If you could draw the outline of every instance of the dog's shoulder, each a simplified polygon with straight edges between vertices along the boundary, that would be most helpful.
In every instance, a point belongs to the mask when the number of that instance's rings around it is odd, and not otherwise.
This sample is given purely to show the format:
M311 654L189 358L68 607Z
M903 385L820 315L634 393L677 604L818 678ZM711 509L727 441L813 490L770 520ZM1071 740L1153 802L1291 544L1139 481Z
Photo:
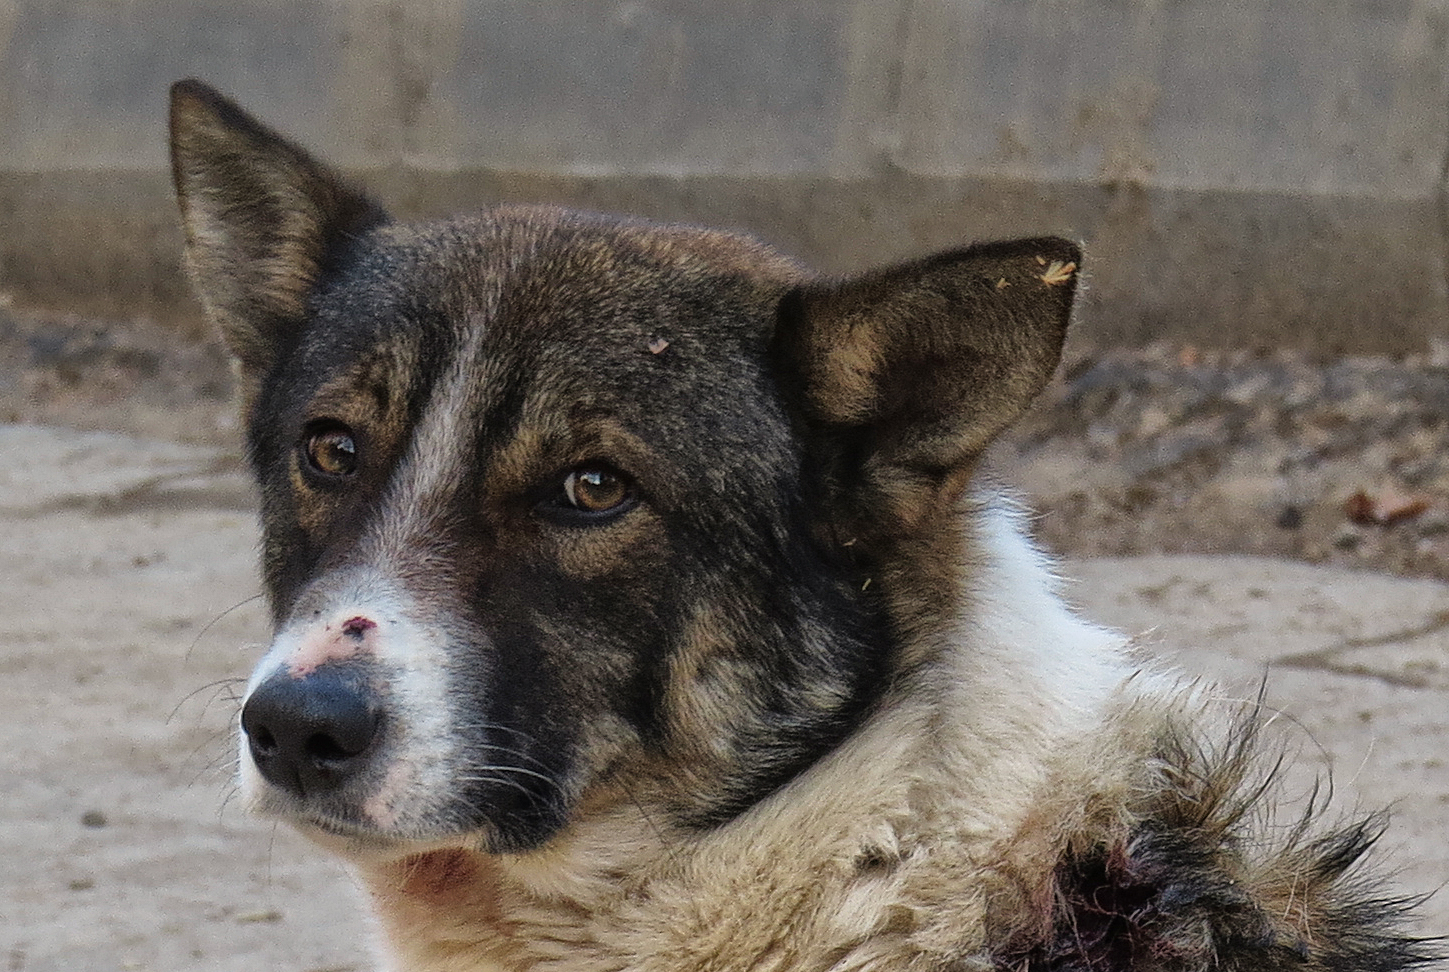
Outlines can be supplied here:
M988 914L986 929L994 968L1055 972L1158 969L1402 970L1433 964L1443 957L1438 941L1414 937L1407 928L1416 902L1388 893L1367 859L1383 826L1382 814L1346 821L1334 817L1316 786L1308 797L1288 802L1280 775L1284 740L1271 736L1262 701L1225 700L1217 689L1158 666L1121 636L1082 621L1060 596L1052 564L1026 540L1009 505L996 499L977 520L995 559L989 576L1015 607L988 621L992 632L1027 630L1009 650L1027 652L1027 668L1045 674L1036 696L1091 714L1042 761L1048 784L1036 791L1034 808L991 857L1002 892L1004 924ZM1011 677L1029 678L1019 662ZM965 653L978 657L982 646L973 644Z

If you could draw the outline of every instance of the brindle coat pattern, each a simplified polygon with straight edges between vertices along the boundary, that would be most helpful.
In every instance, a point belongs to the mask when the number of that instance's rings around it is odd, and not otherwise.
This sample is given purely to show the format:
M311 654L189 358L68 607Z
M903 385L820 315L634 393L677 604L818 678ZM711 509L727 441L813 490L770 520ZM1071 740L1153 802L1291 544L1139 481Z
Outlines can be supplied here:
M896 845L922 825L900 823L850 852L848 900L869 884L894 917L858 917L852 945L807 946L831 922L826 891L783 890L759 913L768 944L709 945L701 891L676 892L700 919L697 939L672 953L639 929L670 924L670 858L710 860L712 835L758 830L760 814L854 747L900 711L902 687L931 670L978 596L968 578L993 560L963 494L981 452L1046 383L1059 358L1076 286L1077 247L1053 238L974 246L844 281L823 281L757 243L735 235L534 207L503 207L472 217L400 226L364 194L202 84L182 81L172 91L173 164L196 288L235 353L243 382L251 460L262 489L265 587L279 628L324 610L318 581L382 563L445 644L448 705L470 719L455 728L454 785L412 805L383 770L408 740L385 721L373 763L343 790L285 810L358 859L403 968L750 968L1403 969L1429 960L1430 950L1396 931L1400 908L1341 878L1372 842L1361 827L1252 858L1244 778L1250 745L1205 750L1189 724L1190 692L1126 700L1095 756L1057 767L1057 797L989 863L939 847L929 868ZM599 462L628 476L634 500L622 515L585 518L559 499L568 472ZM300 455L310 434L338 426L351 433L359 464L343 481L315 474ZM362 658L354 676L387 707L407 678ZM389 792L391 831L361 809L379 791ZM558 890L562 875L594 869L590 890ZM572 862L545 881L550 858Z

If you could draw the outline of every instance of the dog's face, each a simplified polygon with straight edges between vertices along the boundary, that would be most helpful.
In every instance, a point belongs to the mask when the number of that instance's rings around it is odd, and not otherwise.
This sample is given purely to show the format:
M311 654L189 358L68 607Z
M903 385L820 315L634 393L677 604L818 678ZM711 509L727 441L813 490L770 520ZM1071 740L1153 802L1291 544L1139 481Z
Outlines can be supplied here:
M975 458L1045 383L1058 358L1075 287L1076 248L1054 239L974 247L845 282L820 282L759 244L737 236L525 207L416 226L394 224L364 195L204 86L184 81L172 91L172 154L197 290L237 356L263 509L265 582L276 623L275 641L253 676L241 717L243 786L253 806L373 851L463 843L502 852L536 848L573 820L625 801L647 805L681 827L708 827L745 809L833 747L871 707L908 644L955 608L956 507Z

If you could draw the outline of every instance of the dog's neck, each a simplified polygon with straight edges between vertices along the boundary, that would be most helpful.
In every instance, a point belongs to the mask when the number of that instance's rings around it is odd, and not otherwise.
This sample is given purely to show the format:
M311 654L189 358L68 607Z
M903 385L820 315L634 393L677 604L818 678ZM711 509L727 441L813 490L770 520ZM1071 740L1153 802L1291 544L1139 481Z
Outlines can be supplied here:
M1023 537L1014 514L1003 503L991 502L975 516L972 557L979 559L962 613L934 656L891 691L900 693L831 754L735 820L709 831L683 831L629 799L576 823L539 852L498 858L463 850L435 852L360 870L399 971L660 969L865 968L898 922L917 952L963 956L1015 931L992 927L986 911L1027 915L1085 802L1085 789L1124 785L1100 759L1079 749L1102 745L1103 723L1132 708L1130 666L1121 637L1086 624L1063 607L1048 565ZM1061 815L1062 827L1040 827L1043 813ZM1002 895L1018 899L1022 907L1002 909Z

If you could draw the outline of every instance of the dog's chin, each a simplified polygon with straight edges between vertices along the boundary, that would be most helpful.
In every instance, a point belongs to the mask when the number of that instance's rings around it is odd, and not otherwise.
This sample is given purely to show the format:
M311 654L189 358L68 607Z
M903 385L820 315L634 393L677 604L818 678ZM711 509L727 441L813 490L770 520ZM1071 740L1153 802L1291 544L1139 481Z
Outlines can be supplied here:
M253 810L262 816L287 824L311 842L351 863L361 865L377 865L435 852L460 850L490 852L498 842L494 829L487 825L470 828L426 827L410 828L386 827L293 807L284 810L274 806L258 806Z
M407 859L420 858L435 854L468 851L486 852L492 842L486 833L472 832L426 835L394 833L380 830L343 825L339 826L330 821L294 820L289 822L314 844L354 865L369 866L384 865Z
M246 795L247 812L253 815L287 824L310 841L352 863L364 865L383 864L433 852L462 850L487 854L528 852L546 841L558 828L538 826L538 821L519 822L516 833L485 819L469 820L465 813L440 814L436 823L423 816L400 815L385 822L367 819L367 814L349 806L315 807L264 784Z

